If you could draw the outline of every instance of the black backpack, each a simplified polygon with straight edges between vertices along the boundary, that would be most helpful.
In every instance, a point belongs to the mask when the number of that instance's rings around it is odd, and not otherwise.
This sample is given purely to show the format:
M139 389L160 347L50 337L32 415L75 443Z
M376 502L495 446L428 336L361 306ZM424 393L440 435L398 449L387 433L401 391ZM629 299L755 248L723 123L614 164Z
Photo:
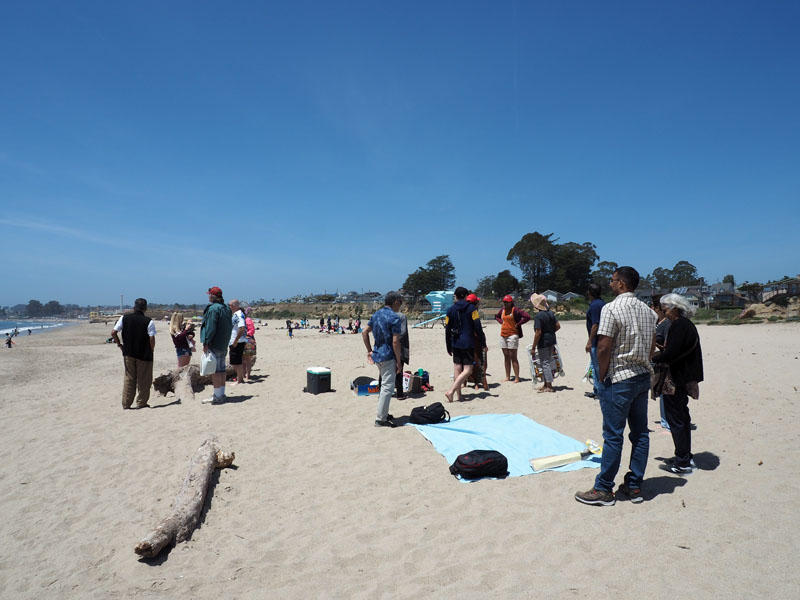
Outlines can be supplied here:
M457 477L460 475L463 479L468 479L472 480L487 477L495 477L501 479L505 478L508 474L508 465L507 458L500 452L493 450L473 450L467 453L459 455L450 467L450 473Z
M443 422L447 422L451 419L448 412L440 402L436 402L428 406L419 406L412 409L409 420L412 424L435 424Z

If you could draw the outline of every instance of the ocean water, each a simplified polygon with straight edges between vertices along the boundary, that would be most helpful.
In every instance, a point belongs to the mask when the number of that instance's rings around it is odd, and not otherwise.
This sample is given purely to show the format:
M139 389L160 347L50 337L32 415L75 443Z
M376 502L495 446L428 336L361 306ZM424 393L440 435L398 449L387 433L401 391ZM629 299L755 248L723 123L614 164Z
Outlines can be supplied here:
M12 333L16 327L19 331L19 336L27 336L29 328L34 335L57 327L62 327L66 324L55 320L45 321L22 320L16 321L6 321L0 320L0 337L4 338L6 333Z

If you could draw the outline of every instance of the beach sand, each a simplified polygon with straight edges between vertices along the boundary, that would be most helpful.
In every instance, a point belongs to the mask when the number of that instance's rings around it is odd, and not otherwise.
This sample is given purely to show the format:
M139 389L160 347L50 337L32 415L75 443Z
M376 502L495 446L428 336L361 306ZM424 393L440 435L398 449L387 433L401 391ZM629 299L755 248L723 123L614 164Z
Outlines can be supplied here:
M0 406L4 422L0 471L0 597L9 598L576 598L592 595L620 598L797 598L800 580L794 559L800 544L799 477L800 327L797 323L714 327L700 324L706 376L700 400L691 402L694 451L701 469L684 479L659 470L659 457L672 456L672 438L658 426L658 403L650 401L651 445L642 505L619 501L614 507L589 507L574 501L573 494L592 487L596 469L556 472L466 484L453 479L444 460L414 427L374 428L377 397L354 397L347 383L358 375L377 376L377 369L367 364L360 335L325 335L313 330L296 331L293 341L273 322L257 331L258 356L253 383L227 388L232 401L218 406L200 404L211 388L182 404L152 392L150 410L121 410L122 358L116 346L104 343L111 326L82 324L19 340L17 347L0 352ZM601 439L601 417L597 401L584 397L585 329L583 322L565 322L558 335L567 377L556 379L557 394L534 394L525 357L521 356L523 383L504 383L498 325L488 323L490 392L466 392L467 401L447 406L452 415L517 412L579 440ZM151 562L140 561L132 548L166 514L187 470L189 458L210 432L236 454L235 468L219 471L201 524L190 539ZM436 391L419 398L392 401L390 413L406 416L414 406L442 400L452 372L441 326L411 332L411 369L428 369ZM304 394L307 366L330 366L335 393ZM154 371L157 376L177 364L165 323L159 323ZM631 448L626 439L619 483ZM531 342L534 330L526 325L523 345Z

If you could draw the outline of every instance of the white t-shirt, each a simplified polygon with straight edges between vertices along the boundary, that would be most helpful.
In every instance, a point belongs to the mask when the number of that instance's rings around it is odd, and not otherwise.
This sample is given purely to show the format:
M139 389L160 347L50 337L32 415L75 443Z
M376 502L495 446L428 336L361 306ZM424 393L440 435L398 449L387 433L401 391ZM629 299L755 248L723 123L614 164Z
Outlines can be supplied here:
M239 328L245 328L245 332L239 339L238 343L242 343L246 342L246 329L245 316L243 311L240 309L232 314L232 324L233 326L229 346L232 346L237 335Z
M155 337L156 333L155 320L151 319L148 324L147 329L148 336ZM118 332L122 332L122 322L124 316L118 320L113 329Z

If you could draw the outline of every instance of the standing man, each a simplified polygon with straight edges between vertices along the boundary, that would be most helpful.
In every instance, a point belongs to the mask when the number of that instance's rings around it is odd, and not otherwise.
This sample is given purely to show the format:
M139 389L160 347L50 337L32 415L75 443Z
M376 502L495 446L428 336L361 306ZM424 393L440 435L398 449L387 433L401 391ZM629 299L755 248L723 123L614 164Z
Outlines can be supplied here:
M381 383L375 427L393 427L393 416L388 413L390 400L394 389L396 374L402 372L401 319L397 313L402 305L402 296L397 292L391 291L386 294L384 306L373 314L362 334L362 338L367 351L368 363L377 365L379 370ZM374 337L374 350L370 343L369 332L372 332Z
M453 356L454 370L454 378L453 385L445 394L448 401L452 403L454 396L461 402L461 388L463 383L468 380L475 364L474 348L478 345L486 347L486 341L477 309L465 299L469 290L465 288L460 286L455 289L454 294L456 301L448 310L445 319L446 347L449 355Z
M122 409L130 409L138 387L138 395L136 408L147 408L152 381L153 365L153 353L156 331L154 322L144 314L147 308L147 301L143 298L137 298L134 303L134 311L119 318L110 335L123 353L125 373L122 397ZM122 343L117 333L122 331Z
M232 327L229 347L230 359L230 363L234 368L237 378L235 384L239 384L244 383L244 376L243 355L246 344L247 337L246 328L246 317L240 306L238 299L233 299L229 305L232 315Z
M603 419L603 435L604 443L600 471L591 490L575 493L575 499L584 504L610 506L615 504L614 481L620 465L625 424L629 423L629 438L632 444L629 469L617 491L635 503L642 502L641 487L649 451L649 437L647 421L647 403L652 369L650 361L654 351L656 315L647 305L637 299L633 293L639 282L639 273L628 265L614 270L609 287L617 297L602 308L597 334L598 380L598 393Z
M224 302L222 291L219 287L215 286L208 289L209 304L204 311L201 329L201 341L204 353L211 353L215 357L217 364L215 372L212 376L212 382L214 390L213 395L209 398L202 400L203 403L219 404L225 401L226 358L232 330L232 314L230 309Z
M599 284L595 283L590 283L588 287L587 294L590 303L586 315L586 324L588 336L588 340L586 346L586 352L590 354L590 359L592 368L593 386L593 392L585 392L586 397L598 398L598 385L599 381L598 374L597 351L597 333L602 309L605 303L601 298L601 288Z

